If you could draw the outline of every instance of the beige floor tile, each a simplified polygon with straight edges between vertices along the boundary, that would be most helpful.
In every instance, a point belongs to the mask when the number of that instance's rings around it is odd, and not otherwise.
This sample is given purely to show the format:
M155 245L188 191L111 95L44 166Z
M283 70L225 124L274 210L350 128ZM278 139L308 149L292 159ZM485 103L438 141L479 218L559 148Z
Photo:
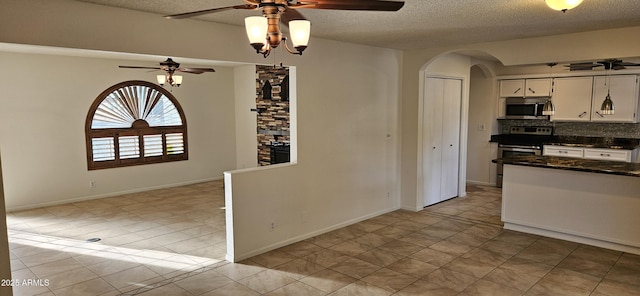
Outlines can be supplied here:
M102 295L106 293L119 291L105 281L99 278L94 279L79 283L59 289L53 290L54 295L75 296L98 295Z
M597 295L620 296L633 296L640 295L640 282L619 282L607 279L604 279L596 288L592 295Z
M148 268L143 266L137 266L132 268L124 270L104 276L102 276L103 279L113 286L119 289L124 288L131 285L135 285L142 284L151 279L160 277L159 275Z
M223 275L214 270L209 271L205 272L176 281L174 283L179 286L183 289L190 292L195 295L199 295L225 286L234 283L234 281Z
M35 275L41 278L44 278L50 275L60 273L77 268L83 267L82 263L78 262L73 258L69 257L64 259L47 263L32 267L30 269Z
M522 291L500 284L484 280L479 280L468 287L459 294L461 296L483 296L487 295L496 296L517 296L522 295Z
M474 276L447 269L442 268L437 270L436 270L424 277L422 279L432 283L437 284L450 289L460 292L467 288L470 285L479 280Z
M48 279L50 283L49 287L51 290L55 290L63 288L83 282L99 277L90 270L84 267L80 267L74 269L51 275L47 276L46 279Z
M516 289L522 292L525 292L532 287L535 283L539 281L541 277L526 273L508 269L502 267L498 267L485 276L483 279L498 284Z
M241 284L235 282L230 284L214 290L201 295L204 296L256 296L261 294Z
M275 290L285 286L296 281L290 277L286 273L274 270L267 269L265 270L240 280L237 282L248 287L260 293L264 294Z
M332 292L348 285L358 280L351 276L329 269L325 269L318 272L307 277L301 279L300 282L302 282L313 287L328 293Z
M13 277L49 280L50 286L18 287L16 295L91 295L114 296L121 293L151 295L391 295L563 295L622 296L640 294L640 256L502 229L500 218L501 192L498 188L470 184L467 197L452 199L417 212L400 210L388 213L342 228L236 263L224 262L226 244L223 185L216 181L17 212L7 214ZM98 243L84 243L89 236L102 238Z
M326 268L321 265L317 264L311 261L302 259L296 259L280 265L273 269L280 271L284 273L288 276L297 280L305 277L315 273Z
M383 268L363 278L362 281L366 282L373 285L391 292L396 292L405 288L409 285L418 280L416 277L411 276L391 270L392 269Z
M142 293L136 295L145 296L164 296L168 295L175 296L192 296L193 294L189 292L174 284L167 284Z
M263 295L270 296L297 296L301 295L312 296L317 296L326 295L326 293L320 290L300 282L295 282Z
M422 280L418 280L395 294L393 295L402 296L420 296L427 295L450 296L454 296L459 294L459 292L455 290L446 287L432 282Z
M360 279L380 269L381 267L356 258L351 258L334 265L328 268L333 270L350 276L355 278Z
M350 284L328 295L331 296L352 296L350 295L359 296L384 296L391 295L393 292L388 291L384 289L363 281L357 281Z

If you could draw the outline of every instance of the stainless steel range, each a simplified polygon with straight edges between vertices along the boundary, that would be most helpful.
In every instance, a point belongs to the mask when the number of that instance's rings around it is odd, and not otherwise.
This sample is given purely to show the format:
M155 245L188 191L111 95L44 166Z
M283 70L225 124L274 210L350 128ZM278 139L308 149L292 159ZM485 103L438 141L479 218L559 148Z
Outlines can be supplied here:
M508 134L499 135L498 144L498 158L510 157L520 155L542 155L542 147L544 143L552 139L553 129L552 127L511 127ZM497 177L496 181L497 187L502 187L503 173L503 165L498 162L497 171Z

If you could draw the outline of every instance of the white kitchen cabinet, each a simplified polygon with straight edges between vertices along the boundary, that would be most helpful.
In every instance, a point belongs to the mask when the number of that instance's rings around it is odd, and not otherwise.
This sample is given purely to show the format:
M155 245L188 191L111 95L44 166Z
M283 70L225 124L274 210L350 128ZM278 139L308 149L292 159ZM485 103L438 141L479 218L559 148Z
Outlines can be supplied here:
M584 158L584 148L574 147L555 146L551 145L543 145L543 155L548 156L570 157L577 158Z
M614 161L629 162L636 162L640 161L638 158L639 148L633 149L634 150L626 149L591 148L575 147L569 147L557 145L545 145L543 148L543 155L548 156L568 157L589 159Z
M554 81L552 101L555 107L555 114L550 116L550 120L555 121L590 121L593 77L590 76L586 77L573 77L555 78Z
M551 90L551 78L540 78L538 79L525 79L525 97L546 97L550 96Z
M518 79L514 80L500 80L500 86L499 90L500 97L524 97L525 83L525 79Z
M458 196L459 155L460 118L462 91L462 81L458 79L433 78L428 77L425 84L425 94L423 106L423 144L422 155L423 161L422 165L423 175L423 202L425 206L437 203Z
M506 98L504 98L500 97L502 98L498 98L497 105L497 118L501 119L506 117Z
M593 89L591 121L598 122L638 122L638 80L636 75L614 75L609 78L606 76L598 76L594 77L593 85ZM601 105L607 95L610 86L610 95L615 107L615 114L605 115L600 113Z
M551 89L550 78L534 78L532 79L524 79L502 80L500 82L500 97L549 97Z
M589 148L584 148L584 159L608 160L613 161L632 162L632 158L633 150L611 149Z

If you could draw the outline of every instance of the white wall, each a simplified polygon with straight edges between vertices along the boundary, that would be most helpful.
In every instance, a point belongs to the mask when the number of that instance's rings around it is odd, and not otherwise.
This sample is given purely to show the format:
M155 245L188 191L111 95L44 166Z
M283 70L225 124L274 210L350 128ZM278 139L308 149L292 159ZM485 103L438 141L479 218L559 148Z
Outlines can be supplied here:
M477 184L486 185L495 184L495 177L491 178L494 171L495 164L491 163L491 160L496 158L497 154L492 154L492 145L489 141L492 131L492 127L496 119L496 115L492 107L496 104L496 96L494 92L496 81L495 77L490 75L488 77L478 65L471 68L469 100L469 108L467 154L467 182Z
M236 168L240 169L258 167L257 116L257 112L249 111L256 108L256 69L255 65L247 65L234 68L235 111L236 145Z
M3 152L3 165L5 181L5 202L8 210L13 210L155 188L218 178L222 178L223 171L235 168L234 96L233 87L233 68L216 67L216 72L197 75L185 74L182 87L170 89L183 108L187 121L189 147L189 160L167 163L90 171L87 171L84 126L89 107L100 93L114 84L128 80L141 80L154 81L156 73L144 70L120 69L117 65L153 65L150 61L118 60L94 58L0 52L0 60L6 71L0 71L0 83L3 93L0 97L0 146ZM90 188L89 181L95 182L95 188Z

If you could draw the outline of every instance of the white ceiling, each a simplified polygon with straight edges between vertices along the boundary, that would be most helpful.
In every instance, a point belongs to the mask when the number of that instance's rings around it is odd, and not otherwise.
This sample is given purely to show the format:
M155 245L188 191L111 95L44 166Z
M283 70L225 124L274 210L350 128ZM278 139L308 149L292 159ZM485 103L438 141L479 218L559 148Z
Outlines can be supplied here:
M298 9L312 24L312 36L327 39L398 49L420 49L432 47L448 46L570 33L623 27L640 26L640 0L584 0L582 4L576 8L563 13L548 8L543 0L405 0L405 6L397 12L347 11L307 9ZM242 4L243 0L135 0L76 0L79 1L156 13L160 16L165 15ZM201 20L243 26L244 16L259 15L260 11L232 10L196 17ZM177 22L181 20L166 20Z

